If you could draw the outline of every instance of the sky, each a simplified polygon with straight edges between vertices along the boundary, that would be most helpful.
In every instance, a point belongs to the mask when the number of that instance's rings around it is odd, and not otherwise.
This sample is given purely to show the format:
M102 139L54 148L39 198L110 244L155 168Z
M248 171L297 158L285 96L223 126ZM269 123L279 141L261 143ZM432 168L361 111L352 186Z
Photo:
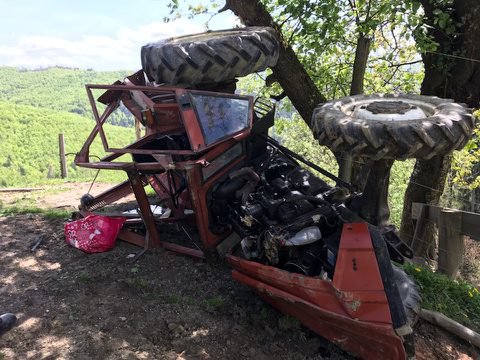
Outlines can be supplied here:
M0 66L10 66L31 69L59 66L75 67L84 69L91 68L97 70L136 70L141 68L140 49L142 45L169 37L205 31L205 22L211 16L206 16L189 19L185 16L172 22L166 23L162 19L168 15L167 0L82 0L78 1L64 0L0 0L0 10L2 14L0 25ZM234 27L238 22L232 12L224 12L213 17L209 24L210 29L215 30ZM219 5L223 6L223 1L219 0Z

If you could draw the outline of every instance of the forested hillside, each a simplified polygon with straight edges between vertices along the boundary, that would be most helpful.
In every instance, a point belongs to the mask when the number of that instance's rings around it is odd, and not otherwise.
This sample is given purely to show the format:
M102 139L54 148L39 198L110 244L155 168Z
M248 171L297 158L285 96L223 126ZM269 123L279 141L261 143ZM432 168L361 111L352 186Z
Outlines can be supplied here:
M0 80L2 84L0 91L0 101L5 101L17 104L26 105L60 111L65 111L85 116L91 117L91 112L85 88L85 84L110 84L128 75L133 72L125 71L99 72L91 70L86 70L63 68L52 68L37 70L21 70L11 67L0 67ZM120 112L112 118L112 122L117 125L126 126L132 125L131 120L124 116Z
M11 186L25 186L44 183L59 176L58 133L65 133L66 153L73 153L67 156L69 179L77 179L88 180L93 178L94 174L92 170L76 168L73 163L74 155L81 147L94 125L85 89L85 83L96 83L109 84L118 79L123 79L128 72L98 72L86 70L55 68L33 71L24 71L8 67L0 67L0 80L2 84L0 91L0 120L2 127L0 134L0 187ZM134 132L126 127L107 125L106 130L118 145L124 145L134 140ZM103 149L99 141L92 146L91 155L102 155ZM108 180L118 180L118 175L104 171L99 179ZM122 118L121 114L115 120Z

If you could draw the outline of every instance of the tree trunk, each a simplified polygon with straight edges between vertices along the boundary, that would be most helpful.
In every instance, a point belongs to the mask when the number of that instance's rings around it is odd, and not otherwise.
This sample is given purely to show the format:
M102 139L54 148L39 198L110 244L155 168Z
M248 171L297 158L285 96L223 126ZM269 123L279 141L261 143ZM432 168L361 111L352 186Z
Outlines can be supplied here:
M447 36L444 30L439 28L434 22L435 17L434 12L437 8L430 4L430 0L421 0L425 12L426 22L430 27L430 34L439 45L437 51L421 55L425 66L425 76L422 86L422 93L428 95L434 95L453 99L458 102L464 103L471 107L478 108L480 101L480 21L480 2L476 0L454 0L454 9L451 15L454 22L463 24L454 34ZM443 11L447 9L438 9Z
M370 47L371 39L366 37L362 32L358 37L357 42L355 56L353 67L353 72L351 84L350 95L355 95L364 93L364 79Z
M410 245L412 243L415 227L412 218L412 202L416 202L428 204L437 205L445 183L449 168L451 156L438 156L428 160L417 160L411 175L409 184L405 193L402 221L400 231L400 236L403 241ZM424 241L430 245L433 241L433 226L429 223L425 232ZM428 245L424 248L428 249Z
M275 29L279 38L281 43L279 57L277 65L272 68L274 77L278 82L298 112L306 123L311 127L311 120L314 109L320 103L326 102L326 98L322 95L298 59L295 53L282 34L280 26L275 22L270 14L258 0L227 0L223 10L230 9L246 26L269 26Z
M435 10L448 11L448 9L435 7L430 0L420 0L425 12L425 21L429 28L429 34L439 45L436 51L422 54L425 70L425 74L421 90L422 94L450 98L458 102L466 103L469 107L479 107L480 98L480 50L480 22L476 19L480 18L480 2L476 0L456 0L451 13L454 23L463 24L453 35L449 35L435 23ZM411 216L411 202L420 202L437 204L443 191L447 174L450 168L450 156L436 158L429 160L417 160L405 194L401 228L400 232L403 240L410 244L413 235L414 228ZM429 243L433 243L433 233L431 228L427 233L424 240Z
M280 85L292 103L309 127L311 127L311 120L314 109L320 103L327 101L325 97L318 89L299 60L291 47L283 37L280 26L276 23L259 0L226 0L225 6L220 11L230 9L246 26L269 26L275 29L281 42L278 64L272 68L274 78ZM362 93L364 78L370 47L371 40L361 34L358 39L354 63L351 92L352 95ZM347 158L346 163L342 163L345 154L336 154L338 162L341 168L340 176L347 181L353 180L359 189L363 189L368 173L368 169L354 167L354 173L351 179L352 166L347 164L351 162L351 158Z
M359 191L363 191L369 173L370 167L362 164L362 161L354 161L351 154L342 153L338 154L335 154L339 167L339 177L343 180L352 183ZM363 33L360 33L357 42L353 68L352 80L351 81L350 95L356 95L364 93L364 78L370 49L371 39L366 37Z

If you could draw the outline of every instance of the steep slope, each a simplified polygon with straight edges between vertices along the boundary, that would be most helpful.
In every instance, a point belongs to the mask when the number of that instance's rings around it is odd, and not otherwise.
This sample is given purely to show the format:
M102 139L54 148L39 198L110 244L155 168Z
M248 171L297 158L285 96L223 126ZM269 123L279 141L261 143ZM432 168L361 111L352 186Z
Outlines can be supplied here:
M94 121L85 117L63 111L58 111L4 102L0 102L0 121L2 128L0 135L0 187L45 183L49 179L59 177L58 134L64 132L67 153L74 153L78 151L94 126ZM133 129L109 125L105 125L106 131L115 145L125 145L133 141L135 136ZM67 160L70 179L90 180L93 176L95 171L77 168L73 163L74 155L68 155ZM103 148L100 142L96 140L91 149L91 155L103 156ZM123 174L105 173L103 180L117 180Z
M91 117L91 112L90 107L85 89L85 84L110 84L132 73L131 71L122 71L98 72L91 70L86 70L63 68L51 68L39 70L21 70L11 67L0 67L0 101L4 101L18 104L50 109L60 111L65 111L85 116ZM131 125L128 119L119 112L113 119L113 123L118 125L127 126Z

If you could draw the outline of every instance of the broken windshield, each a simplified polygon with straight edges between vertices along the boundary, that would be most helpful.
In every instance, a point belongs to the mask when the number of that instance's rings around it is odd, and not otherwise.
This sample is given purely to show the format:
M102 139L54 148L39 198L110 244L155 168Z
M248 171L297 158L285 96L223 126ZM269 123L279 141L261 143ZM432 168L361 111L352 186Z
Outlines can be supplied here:
M231 97L215 95L191 94L194 107L202 129L206 145L209 145L241 131L245 129L249 126L249 99L244 97Z

